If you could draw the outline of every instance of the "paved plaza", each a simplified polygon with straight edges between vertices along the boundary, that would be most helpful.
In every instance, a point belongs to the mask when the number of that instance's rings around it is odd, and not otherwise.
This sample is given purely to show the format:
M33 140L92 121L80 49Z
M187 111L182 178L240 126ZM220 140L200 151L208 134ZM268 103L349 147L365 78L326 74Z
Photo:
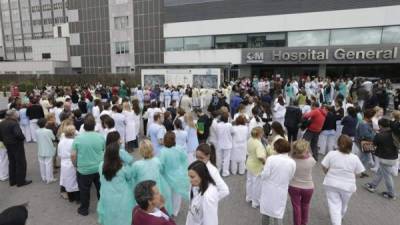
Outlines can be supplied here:
M28 170L27 177L33 180L33 184L21 188L9 187L8 182L0 182L0 211L8 207L14 205L29 202L29 225L92 225L97 224L96 203L94 188L93 189L89 216L85 217L79 216L76 212L78 206L74 203L70 203L60 197L58 183L47 185L41 182L38 162L36 144L26 144L26 152L28 164ZM348 212L344 221L344 225L398 225L400 220L400 200L394 201L390 201L383 198L377 194L372 194L363 189L361 185L372 178L358 179L358 191L353 196L350 203ZM259 211L250 207L245 201L245 176L232 176L225 179L230 188L231 194L219 204L219 217L220 225L251 225L260 224L261 218ZM326 225L330 224L328 210L322 185L323 177L323 173L320 165L315 167L313 172L316 188L311 205L310 221L309 225ZM286 225L292 225L292 211L290 202L288 202L284 223ZM181 225L185 224L187 203L186 202L177 220L177 224ZM396 186L398 191L400 191L400 178L396 177ZM378 191L384 191L383 186L381 186Z

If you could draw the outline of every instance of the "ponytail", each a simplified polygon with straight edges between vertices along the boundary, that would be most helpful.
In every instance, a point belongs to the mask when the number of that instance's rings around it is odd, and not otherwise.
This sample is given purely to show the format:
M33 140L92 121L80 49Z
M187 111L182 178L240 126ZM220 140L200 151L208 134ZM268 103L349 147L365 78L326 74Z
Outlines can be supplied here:
M204 144L200 144L197 148L196 151L199 151L203 153L204 155L209 156L209 159L212 165L216 166L216 152L215 148L212 144L208 144L202 143Z
M216 165L216 150L213 144L210 144L210 151L211 149L210 154L210 161L215 167Z

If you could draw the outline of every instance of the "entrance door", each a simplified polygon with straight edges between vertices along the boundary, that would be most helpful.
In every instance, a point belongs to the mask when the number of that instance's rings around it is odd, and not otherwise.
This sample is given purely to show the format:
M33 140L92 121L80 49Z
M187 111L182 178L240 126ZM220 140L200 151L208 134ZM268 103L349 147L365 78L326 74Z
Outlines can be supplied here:
M284 65L286 66L278 65L271 66L267 65L269 66L256 66L252 67L252 75L260 77L272 77L270 76L279 74L284 78L292 77L293 78L304 76L314 76L318 75L318 65L306 65L302 66L294 65Z

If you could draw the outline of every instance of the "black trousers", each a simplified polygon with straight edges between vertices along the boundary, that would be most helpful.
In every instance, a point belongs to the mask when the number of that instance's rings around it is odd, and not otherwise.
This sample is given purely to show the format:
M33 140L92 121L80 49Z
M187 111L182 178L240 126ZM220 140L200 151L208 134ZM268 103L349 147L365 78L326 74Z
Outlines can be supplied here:
M26 171L27 165L24 147L24 142L19 142L21 143L5 145L7 151L9 162L9 181L10 185L22 185L25 183L26 179Z
M291 143L297 140L298 132L299 129L297 128L290 128L286 127L288 135L288 139L289 143Z
M315 160L318 161L318 146L319 134L321 133L314 132L307 130L304 135L303 137L306 141L310 142L310 146L312 151L312 154Z
M100 196L100 192L99 194L100 188L100 178L98 173L91 174L87 175L83 175L78 172L77 173L77 180L80 193L80 200L81 204L78 210L81 212L86 213L88 212L90 200L90 190L93 182L94 186L95 185L97 193L97 197L99 200Z

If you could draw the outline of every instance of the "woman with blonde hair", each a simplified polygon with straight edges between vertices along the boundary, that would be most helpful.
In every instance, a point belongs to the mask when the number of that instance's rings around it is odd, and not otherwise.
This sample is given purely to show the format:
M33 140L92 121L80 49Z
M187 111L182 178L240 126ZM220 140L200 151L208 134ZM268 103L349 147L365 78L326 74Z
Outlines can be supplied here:
M310 151L310 146L309 142L305 141L303 138L293 143L291 155L296 164L296 170L293 178L289 185L289 193L291 200L293 208L293 217L294 225L299 225L308 224L308 220L310 204L311 199L313 194L314 186L312 175L312 169L316 163L315 159L311 156Z
M145 139L140 142L139 149L139 153L142 159L137 161L132 164L130 171L134 184L132 189L139 183L146 180L152 180L156 182L159 190L166 200L166 204L165 205L167 210L169 214L172 214L173 212L172 202L170 201L171 197L171 190L162 174L161 175L162 165L158 157L154 157L154 151L151 140Z
M259 199L260 201L261 189L261 179L260 175L263 169L264 164L266 159L266 151L264 146L261 141L264 134L262 127L256 127L251 130L251 136L247 143L247 153L248 155L246 163L247 172L246 189L246 201L251 203L253 208L257 208L260 204Z
M75 201L79 202L79 191L76 174L77 174L76 169L73 164L71 160L72 145L76 134L76 130L74 125L69 125L64 127L63 137L60 141L58 145L58 157L60 157L61 161L60 182L60 186L64 187L66 192L67 192L68 198L70 202Z
M194 161L196 160L195 157L195 152L197 148L199 145L199 143L197 135L197 129L195 124L194 121L192 113L188 112L189 113L185 113L184 117L184 121L186 125L186 129L185 129L188 135L187 144L188 163L190 164Z

